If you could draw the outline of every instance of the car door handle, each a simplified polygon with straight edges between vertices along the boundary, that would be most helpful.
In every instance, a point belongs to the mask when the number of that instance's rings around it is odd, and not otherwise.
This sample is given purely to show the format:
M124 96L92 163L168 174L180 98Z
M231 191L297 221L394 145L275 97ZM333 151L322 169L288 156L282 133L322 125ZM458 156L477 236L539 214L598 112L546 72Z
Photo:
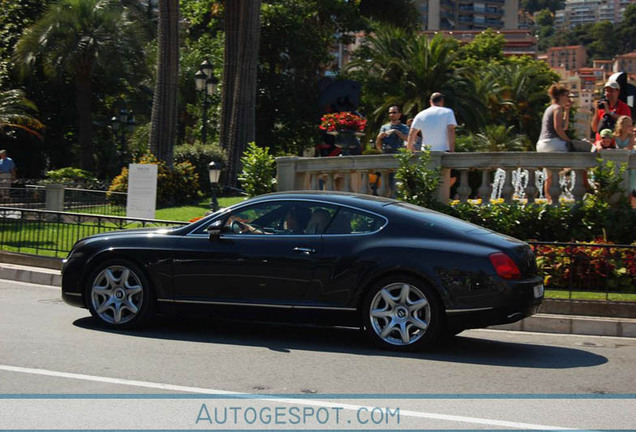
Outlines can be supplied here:
M296 247L292 249L294 252L301 253L307 255L312 254L316 252L316 250L311 248L297 247Z

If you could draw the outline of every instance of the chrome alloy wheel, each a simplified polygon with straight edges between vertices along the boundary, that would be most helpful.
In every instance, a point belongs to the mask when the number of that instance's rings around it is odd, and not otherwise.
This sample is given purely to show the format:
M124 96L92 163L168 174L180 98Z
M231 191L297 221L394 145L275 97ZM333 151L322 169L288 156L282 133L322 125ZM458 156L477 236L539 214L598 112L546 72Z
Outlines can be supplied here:
M128 267L121 265L114 265L104 268L93 280L92 285L90 290L92 307L98 317L106 323L118 325L127 323L135 318L141 309L144 300L143 291L143 286L139 276L132 270Z
M425 295L416 287L407 283L392 283L380 289L373 298L369 307L370 321L372 328L379 338L389 344L397 346L408 346L420 340L428 329L431 318L431 306Z

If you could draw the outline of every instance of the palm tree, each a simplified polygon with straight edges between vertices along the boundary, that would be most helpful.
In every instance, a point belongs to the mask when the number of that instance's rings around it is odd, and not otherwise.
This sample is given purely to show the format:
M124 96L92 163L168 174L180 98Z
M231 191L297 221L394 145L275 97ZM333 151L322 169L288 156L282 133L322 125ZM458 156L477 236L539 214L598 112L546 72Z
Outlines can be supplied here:
M159 0L158 42L158 59L157 74L152 111L150 138L150 150L158 159L166 162L168 166L172 166L173 158L173 151L176 140L177 130L177 101L179 61L179 0Z
M42 123L31 115L37 109L32 102L25 98L23 92L19 90L7 90L0 93L0 133L6 133L6 129L17 128L25 131L35 136L40 139L42 138L40 131L43 127Z
M226 27L225 58L223 77L222 109L220 133L220 143L228 152L228 166L225 172L225 184L232 187L236 187L241 164L241 159L248 143L255 141L255 113L257 78L258 54L260 35L260 14L261 0L233 0L225 3L225 23Z
M35 73L38 66L47 77L63 82L73 83L78 120L78 138L80 146L80 167L89 170L93 168L94 160L93 150L92 91L93 84L99 76L125 76L143 61L143 39L136 23L129 19L126 11L117 0L61 0L48 7L42 17L32 26L26 30L16 47L15 56L16 62L21 68L23 74Z
M483 71L482 77L477 86L488 107L491 122L499 124L515 126L517 132L528 136L532 142L536 142L540 129L541 116L548 99L546 88L553 82L554 77L536 64L529 64L518 63L514 64L500 64L487 66Z
M490 152L513 151L521 151L525 150L527 139L525 136L515 134L515 127L512 125L507 127L504 125L486 125L482 131L474 136L474 140L476 144L476 149L472 151Z
M399 104L406 115L411 116L428 107L431 94L437 92L445 93L445 104L454 110L460 123L464 123L471 129L478 127L482 122L481 114L483 105L475 90L471 71L454 65L457 55L457 41L438 35L429 40L426 35L409 32L402 29L386 28L368 37L366 45L361 51L359 56L347 66L346 71L367 77L367 84L380 91L382 95L372 114L370 121L371 129L379 127L389 106Z

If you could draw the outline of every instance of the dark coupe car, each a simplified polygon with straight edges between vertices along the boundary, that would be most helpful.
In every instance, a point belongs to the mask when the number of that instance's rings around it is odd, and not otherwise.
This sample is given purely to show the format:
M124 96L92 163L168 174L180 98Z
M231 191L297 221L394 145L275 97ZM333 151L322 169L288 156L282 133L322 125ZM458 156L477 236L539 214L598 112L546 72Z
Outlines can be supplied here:
M70 305L88 308L93 316L112 328L130 328L143 324L155 314L213 314L272 320L292 320L312 323L360 326L381 346L394 349L412 350L430 343L441 336L457 334L465 329L515 322L535 312L543 297L543 287L532 251L526 243L436 212L395 200L354 194L310 192L290 192L261 196L220 211L192 224L178 228L129 230L95 235L78 241L66 259L63 269L62 297Z

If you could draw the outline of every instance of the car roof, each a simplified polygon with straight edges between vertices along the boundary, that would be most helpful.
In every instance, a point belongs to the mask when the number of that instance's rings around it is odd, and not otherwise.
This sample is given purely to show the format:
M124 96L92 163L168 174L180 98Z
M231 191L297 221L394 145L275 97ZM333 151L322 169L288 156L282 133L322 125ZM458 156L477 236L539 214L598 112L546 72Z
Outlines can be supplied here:
M286 191L267 194L252 198L250 202L255 202L263 200L280 199L297 199L316 200L338 204L366 207L368 208L381 207L398 202L397 200L390 198L354 193L330 191Z

